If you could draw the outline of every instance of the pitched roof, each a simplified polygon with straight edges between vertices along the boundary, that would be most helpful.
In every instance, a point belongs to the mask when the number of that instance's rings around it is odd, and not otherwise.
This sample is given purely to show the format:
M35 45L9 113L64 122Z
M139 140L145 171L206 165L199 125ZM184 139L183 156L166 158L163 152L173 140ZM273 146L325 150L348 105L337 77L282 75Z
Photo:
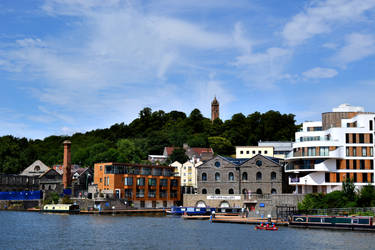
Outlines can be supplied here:
M38 160L37 160L29 166L20 173L20 175L29 176L39 176L41 175L50 169L49 167L45 165L42 161Z
M213 153L213 152L212 148L204 148L196 147L192 147L189 149L193 150L196 154L201 155L204 153ZM178 149L182 147L165 147L165 150L168 156L172 154L175 149Z

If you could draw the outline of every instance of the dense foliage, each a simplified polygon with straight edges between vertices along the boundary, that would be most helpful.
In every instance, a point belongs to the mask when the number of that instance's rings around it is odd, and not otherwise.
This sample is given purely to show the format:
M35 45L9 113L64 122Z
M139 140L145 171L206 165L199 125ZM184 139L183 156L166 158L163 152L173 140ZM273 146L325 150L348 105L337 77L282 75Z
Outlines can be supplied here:
M321 193L311 194L307 194L302 202L298 204L298 209L301 210L325 209L328 208L340 208L363 207L375 207L375 187L369 184L369 185L362 187L360 191L356 191L354 184L352 180L348 180L343 183L343 187L342 191L336 191L326 194Z
M69 139L72 143L72 163L84 166L92 166L97 162L106 162L110 161L139 163L146 159L148 154L162 154L164 146L172 146L181 147L185 142L194 147L212 147L215 153L230 155L234 153L234 145L257 145L259 140L265 141L269 140L288 141L292 140L298 127L295 123L294 114L281 114L276 111L269 111L263 114L256 112L247 116L240 113L233 115L231 119L224 122L218 118L212 123L209 119L204 117L198 109L194 109L188 117L184 112L174 111L167 113L161 110L153 112L150 108L145 108L139 112L139 117L127 125L123 123L114 125L109 128L95 130L84 133L76 133L71 136L53 136L47 137L43 140L31 140L9 136L0 137L0 173L18 173L32 163L38 159L50 166L62 163L63 155L63 141Z

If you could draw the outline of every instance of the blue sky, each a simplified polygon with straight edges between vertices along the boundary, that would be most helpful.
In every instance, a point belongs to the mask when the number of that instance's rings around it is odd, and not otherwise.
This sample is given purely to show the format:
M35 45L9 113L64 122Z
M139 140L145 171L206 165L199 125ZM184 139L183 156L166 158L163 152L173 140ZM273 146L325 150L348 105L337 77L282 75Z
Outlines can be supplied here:
M210 103L215 95L221 104L221 119L229 119L233 114L241 112L247 115L256 111L265 112L271 109L295 114L298 122L321 119L319 115L343 103L364 107L366 111L375 111L375 24L375 0L327 0L323 1L279 0L256 1L228 0L191 0L187 1L161 0L156 1L84 0L1 0L0 8L0 135L12 134L19 137L42 138L51 135L62 135L108 127L114 123L131 122L146 105L154 110L180 110L188 114L195 108L199 108L206 117L210 117Z

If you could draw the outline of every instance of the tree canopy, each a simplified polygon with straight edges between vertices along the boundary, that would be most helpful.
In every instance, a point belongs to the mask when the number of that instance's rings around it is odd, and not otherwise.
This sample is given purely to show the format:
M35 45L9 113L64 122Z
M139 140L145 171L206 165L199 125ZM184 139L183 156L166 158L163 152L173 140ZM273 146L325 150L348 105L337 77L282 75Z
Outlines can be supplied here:
M91 166L95 163L113 161L140 163L145 162L148 154L162 154L164 146L182 147L185 142L194 147L212 147L215 153L230 155L234 153L234 145L257 145L259 140L290 141L294 139L294 135L299 126L295 124L294 114L282 114L272 110L262 114L258 112L247 115L240 113L233 115L231 119L224 121L217 119L213 122L209 119L204 117L198 109L194 109L188 116L184 113L179 111L172 111L168 113L161 110L153 111L146 107L139 112L139 116L129 124L120 123L113 125L109 128L93 130L85 133L76 133L71 136L50 136L40 140L33 140L8 136L0 137L0 173L18 173L35 161L39 159L49 166L56 164L62 164L63 156L63 140L70 140L72 144L72 163L84 166Z

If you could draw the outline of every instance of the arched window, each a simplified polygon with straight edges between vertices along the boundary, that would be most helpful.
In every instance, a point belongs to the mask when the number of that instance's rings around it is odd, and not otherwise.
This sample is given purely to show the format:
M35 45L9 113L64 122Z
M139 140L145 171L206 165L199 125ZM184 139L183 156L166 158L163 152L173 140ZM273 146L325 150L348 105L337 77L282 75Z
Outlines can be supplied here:
M242 192L244 194L248 194L248 190L247 189L243 189Z
M260 189L261 188L257 189L256 193L258 194L262 194L262 190Z
M227 201L223 201L221 202L219 207L222 208L229 208L230 206L230 205Z
M262 161L261 160L257 160L256 163L256 164L258 167L262 166Z
M202 173L202 181L207 181L207 174L206 173Z
M271 194L276 194L277 193L276 189L272 188L274 189L271 189Z
M220 173L215 173L215 181L220 181Z
M256 180L261 180L262 178L262 173L261 172L257 172L256 176Z
M207 194L207 190L206 189L202 189L202 194Z
M228 193L230 194L234 194L234 190L232 189L233 188L229 189Z
M271 180L276 180L276 173L275 172L271 172Z
M220 189L215 189L215 194L220 194Z
M34 171L36 172L40 171L40 165L39 167L38 165L34 167Z
M206 205L204 201L201 200L196 203L196 207L206 207Z
M229 182L230 181L234 181L234 174L231 172L229 172L228 177Z
M242 180L248 180L248 176L247 172L243 172L242 175Z

